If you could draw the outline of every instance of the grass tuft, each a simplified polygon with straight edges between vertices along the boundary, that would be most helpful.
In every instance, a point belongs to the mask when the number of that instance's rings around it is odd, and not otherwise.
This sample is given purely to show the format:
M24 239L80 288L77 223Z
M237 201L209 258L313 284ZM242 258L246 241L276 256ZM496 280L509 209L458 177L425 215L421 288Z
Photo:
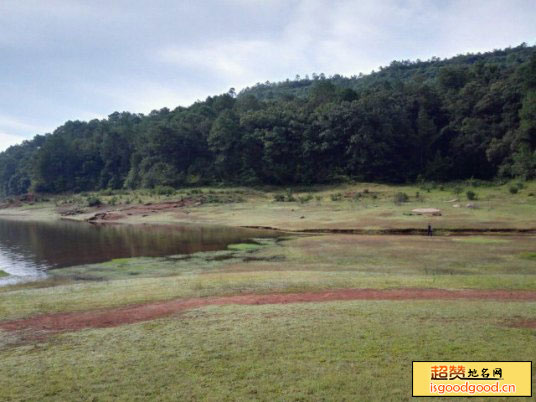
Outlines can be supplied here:
M525 252L520 254L521 258L533 261L536 261L536 252Z

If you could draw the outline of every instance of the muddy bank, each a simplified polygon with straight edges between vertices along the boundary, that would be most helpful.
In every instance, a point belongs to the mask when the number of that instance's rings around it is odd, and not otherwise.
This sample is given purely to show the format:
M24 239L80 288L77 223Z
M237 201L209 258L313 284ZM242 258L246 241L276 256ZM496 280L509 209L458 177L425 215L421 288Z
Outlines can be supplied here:
M169 211L179 208L198 206L202 204L201 200L189 198L184 200L154 203L149 203L142 205L132 206L124 208L100 211L87 218L86 221L90 223L100 223L124 219L130 216L134 216L138 215L147 216L151 214Z
M403 228L381 229L332 229L328 228L316 229L283 229L267 226L255 226L248 225L240 227L254 229L270 230L274 231L301 234L342 234L365 235L417 235L426 236L428 232L427 228ZM520 229L510 228L443 228L433 230L433 236L440 236L456 235L460 236L467 235L532 235L536 235L536 228L524 228Z
M536 301L536 291L478 290L456 290L405 288L383 290L371 289L344 289L329 291L282 294L256 294L216 297L183 299L135 305L113 309L79 312L42 315L24 319L1 322L0 329L6 331L22 331L26 330L49 333L75 331L90 328L103 328L135 323L165 317L170 315L205 306L234 304L239 305L257 305L360 300L461 300Z
M531 215L522 220L522 215L509 216L509 211L497 210L496 215L486 211L486 219L472 215L462 214L458 211L448 210L442 218L434 217L432 221L415 215L414 220L400 219L405 213L403 207L396 213L375 208L352 211L341 207L338 203L317 205L309 204L290 205L270 202L263 198L243 200L241 196L225 193L210 192L201 194L186 194L176 199L160 200L144 200L130 205L131 200L115 205L116 200L103 200L103 205L96 207L89 207L79 200L75 202L51 202L29 207L30 203L26 203L24 208L13 207L0 210L0 216L15 220L65 220L84 221L97 224L123 223L212 224L227 226L274 230L296 234L417 235L426 235L428 223L432 223L434 235L536 235L536 224Z

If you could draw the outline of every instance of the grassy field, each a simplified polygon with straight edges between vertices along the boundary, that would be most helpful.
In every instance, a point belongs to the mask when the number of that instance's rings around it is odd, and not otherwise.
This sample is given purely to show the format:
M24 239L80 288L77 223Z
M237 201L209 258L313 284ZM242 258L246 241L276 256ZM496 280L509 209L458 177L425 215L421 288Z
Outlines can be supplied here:
M253 250L200 253L184 258L139 258L115 260L110 262L52 271L50 280L0 288L0 316L10 319L51 312L79 311L178 298L231 295L249 293L298 292L346 288L396 288L400 287L454 289L497 289L536 290L536 260L527 257L536 249L536 238L532 236L491 237L484 242L478 237L367 236L335 235L299 237L273 243L268 240L266 246Z
M358 301L314 304L212 307L189 312L181 316L109 329L89 330L61 335L30 345L9 345L10 339L1 339L7 344L2 351L2 375L0 379L0 397L4 400L209 400L213 401L256 400L410 400L411 361L440 359L479 360L536 360L536 340L534 330L509 327L508 323L514 318L535 318L536 304L519 303L422 301L416 302Z
M411 360L536 360L536 329L517 326L520 321L536 321L536 301L483 300L358 300L284 304L203 306L161 319L103 329L90 329L56 334L0 331L0 400L236 400L411 400ZM320 235L286 235L278 240L264 239L255 244L232 244L228 250L158 258L133 258L56 270L44 281L0 287L0 323L47 314L85 312L167 300L248 294L296 293L353 288L388 289L395 288L474 289L479 290L536 291L536 235L415 236L326 234ZM424 201L414 199L419 187L390 187L378 185L363 185L315 189L309 202L278 202L273 199L286 191L226 190L241 200L225 203L211 202L148 215L129 216L123 222L212 222L233 225L273 226L288 229L319 228L385 228L423 226L431 218L435 227L536 227L536 199L528 194L536 190L532 182L512 195L508 186L478 187L477 208L466 208L467 200L460 201L460 209L446 202L457 196L449 188L424 190ZM69 198L1 211L17 219L56 219L55 207ZM406 214L417 206L442 207L443 216L430 218ZM180 193L168 197L139 193L140 204L181 197ZM398 191L411 195L409 202L396 205L392 199ZM221 190L203 189L203 194L215 194ZM293 197L306 197L306 192L295 191ZM360 191L359 199L343 195ZM95 212L90 208L75 220ZM105 202L116 195L101 195Z
M361 229L374 230L400 228L425 228L429 222L437 229L459 228L470 229L517 229L536 228L536 182L509 182L501 185L476 181L439 185L388 185L365 183L290 189L276 188L251 189L245 188L201 188L176 190L166 195L159 195L154 190L118 191L109 191L79 195L49 197L48 201L0 210L0 217L11 217L17 219L57 219L60 212L68 212L65 218L79 220L87 219L97 211L114 211L146 204L154 204L184 199L195 201L189 205L175 209L153 211L149 209L142 214L125 215L118 221L133 223L197 223L239 226L268 226L286 230L323 229ZM414 208L436 208L441 210L441 216L424 216L411 213ZM98 208L87 207L89 199L98 199L104 204ZM398 194L406 194L408 202L395 202ZM468 200L468 191L473 193L474 200Z

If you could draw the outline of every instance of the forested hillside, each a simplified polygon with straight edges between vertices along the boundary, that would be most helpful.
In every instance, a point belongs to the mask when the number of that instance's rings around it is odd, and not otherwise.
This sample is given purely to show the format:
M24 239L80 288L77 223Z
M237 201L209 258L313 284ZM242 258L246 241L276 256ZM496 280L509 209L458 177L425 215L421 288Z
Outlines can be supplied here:
M102 120L67 122L51 134L39 135L33 139L0 154L0 195L7 196L32 191L54 193L69 191L224 183L249 184L293 184L326 183L348 178L371 181L403 182L421 179L442 181L470 178L490 179L496 177L536 178L536 47L522 46L481 54L460 56L446 60L434 59L424 62L395 62L373 74L349 78L318 75L277 83L258 84L236 95L233 90L187 107L154 111L147 115L117 112Z

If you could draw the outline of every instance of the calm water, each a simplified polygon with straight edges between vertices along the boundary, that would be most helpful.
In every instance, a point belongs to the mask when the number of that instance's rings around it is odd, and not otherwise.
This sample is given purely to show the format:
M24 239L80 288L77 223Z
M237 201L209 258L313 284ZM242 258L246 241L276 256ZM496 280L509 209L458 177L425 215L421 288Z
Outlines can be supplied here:
M151 257L192 253L202 251L212 251L225 249L229 244L243 242L255 237L268 237L274 234L256 230L221 227L195 226L169 226L91 225L86 223L66 222L22 222L0 219L0 269L12 276L0 279L0 285L43 278L48 270L78 265L108 261L115 258L138 257Z

